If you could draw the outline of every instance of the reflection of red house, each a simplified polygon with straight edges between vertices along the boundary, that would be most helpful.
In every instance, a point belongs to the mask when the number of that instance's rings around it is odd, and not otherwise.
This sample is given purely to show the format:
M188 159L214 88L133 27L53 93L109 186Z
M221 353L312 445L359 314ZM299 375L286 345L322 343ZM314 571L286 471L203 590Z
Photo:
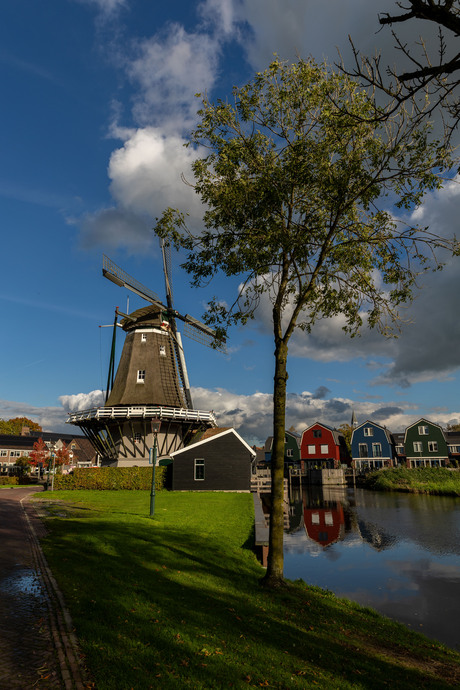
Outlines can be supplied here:
M329 545L343 538L344 534L345 521L343 508L340 502L331 502L330 506L326 508L319 508L315 507L311 508L304 507L304 521L306 533L310 538L324 547Z
M309 427L302 433L301 442L301 463L304 469L311 469L316 467L333 469L340 468L341 464L349 464L350 461L344 437L335 429L323 424L317 422Z

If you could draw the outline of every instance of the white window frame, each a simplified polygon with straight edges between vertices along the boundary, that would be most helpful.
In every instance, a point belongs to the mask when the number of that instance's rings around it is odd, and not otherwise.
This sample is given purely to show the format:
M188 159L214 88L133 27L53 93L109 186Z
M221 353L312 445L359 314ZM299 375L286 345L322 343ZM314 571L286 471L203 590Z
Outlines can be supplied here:
M366 437L370 437L374 435L373 433L374 431L373 427L364 427L364 436Z
M375 458L381 458L382 456L382 444L378 442L372 444L372 456ZM379 452L377 455L376 450L380 451Z
M315 455L316 453L316 446L312 444L310 445L308 445L307 451L309 455Z
M137 373L137 383L145 383L145 377L146 371L144 370L138 370Z
M329 448L328 444L321 444L320 449L321 454L328 454L329 450Z
M147 335L146 333L142 333L141 336L141 342L146 342L147 340Z
M293 449L289 448L287 449L286 450L286 457L293 457Z
M422 425L418 426L418 431L419 435L428 435L429 433L429 427L425 425Z
M4 449L0 450L0 457L8 457L8 450Z
M166 346L164 345L160 345L159 348L159 352L160 356L165 357L166 357Z
M358 446L359 458L364 459L368 459L369 457L369 449L367 444L365 443L359 443ZM362 454L362 449L365 449L365 455Z
M428 452L438 452L438 445L437 441L428 441Z
M414 441L413 444L413 448L414 452L423 452L423 447L422 442L418 441Z
M194 461L194 480L197 481L204 481L205 479L205 459L203 458L195 458ZM201 469L202 469L202 475L204 476L197 476L197 474L201 474ZM196 470L200 470L198 473Z

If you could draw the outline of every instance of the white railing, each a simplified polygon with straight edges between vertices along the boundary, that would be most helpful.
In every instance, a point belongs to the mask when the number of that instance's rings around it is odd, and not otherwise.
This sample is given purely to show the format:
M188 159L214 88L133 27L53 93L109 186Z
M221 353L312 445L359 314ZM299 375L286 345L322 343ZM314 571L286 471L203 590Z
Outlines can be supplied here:
M180 408L172 408L160 406L120 406L116 407L101 407L70 413L66 423L77 424L82 421L99 420L145 418L153 418L157 417L163 420L194 421L201 421L211 423L212 426L217 426L217 421L213 412L208 412L197 410L191 410Z

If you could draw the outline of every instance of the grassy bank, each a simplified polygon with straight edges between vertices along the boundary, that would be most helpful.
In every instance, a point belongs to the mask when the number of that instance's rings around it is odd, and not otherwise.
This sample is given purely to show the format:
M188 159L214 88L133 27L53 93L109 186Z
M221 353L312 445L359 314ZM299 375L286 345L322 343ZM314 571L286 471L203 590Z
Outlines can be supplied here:
M387 490L434 494L437 495L456 496L460 496L460 471L443 468L415 468L413 469L388 469L379 471L372 474L366 479L365 487L370 489L377 490Z
M245 494L190 494L162 493L157 495L155 519L148 518L149 492L71 492L41 494L50 532L44 544L46 556L68 603L94 686L98 690L142 690L150 688L242 688L246 687L297 688L444 688L460 686L460 655L371 611L300 582L275 592L262 589L259 584L263 571L251 551L253 522L252 496Z

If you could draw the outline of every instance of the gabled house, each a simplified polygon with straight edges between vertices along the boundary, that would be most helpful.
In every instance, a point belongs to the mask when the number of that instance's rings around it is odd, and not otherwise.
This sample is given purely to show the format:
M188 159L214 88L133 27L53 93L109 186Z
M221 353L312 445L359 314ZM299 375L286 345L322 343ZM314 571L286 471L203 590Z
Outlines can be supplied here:
M444 434L446 441L448 445L448 451L450 460L450 464L456 467L460 466L460 431L445 431Z
M351 442L352 456L353 467L357 469L380 469L386 467L392 467L394 463L395 454L393 441L390 432L385 428L374 422L368 420L353 430Z
M300 467L300 435L295 432L289 431L285 431L285 437L284 441L285 443L284 462L285 468L294 467ZM267 438L265 445L265 463L271 463L273 444L273 437L271 436Z
M225 429L214 428L206 430L199 440L170 454L173 460L172 467L172 489L176 491L250 491L251 476L256 453L233 428Z
M447 443L441 426L423 418L406 428L404 443L407 467L427 467L445 466L449 464L449 452Z
M313 469L317 468L328 469L339 469L342 464L349 464L349 456L343 435L335 429L319 422L317 422L312 425L303 431L300 444L301 464L303 469Z

